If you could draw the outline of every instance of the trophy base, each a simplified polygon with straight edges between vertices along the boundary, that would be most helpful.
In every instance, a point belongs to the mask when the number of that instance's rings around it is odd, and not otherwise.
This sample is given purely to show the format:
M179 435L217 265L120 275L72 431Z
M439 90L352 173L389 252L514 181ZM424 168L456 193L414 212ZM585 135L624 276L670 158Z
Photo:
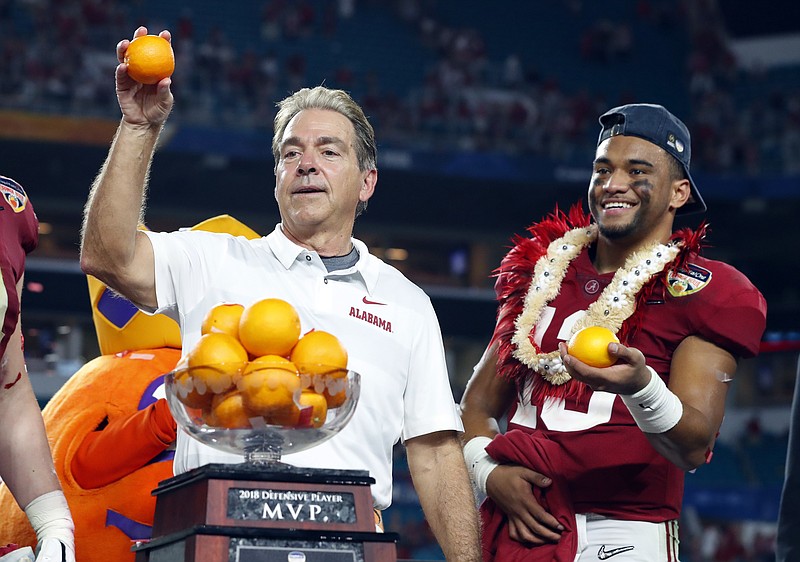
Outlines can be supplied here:
M135 562L287 562L396 562L396 543L398 536L394 533L349 533L296 530L288 532L281 530L201 526L152 540L134 547Z
M376 533L370 486L374 481L366 471L301 468L280 463L209 464L161 482L153 492L156 502L152 540L135 545L136 562L298 562L396 562L396 533Z

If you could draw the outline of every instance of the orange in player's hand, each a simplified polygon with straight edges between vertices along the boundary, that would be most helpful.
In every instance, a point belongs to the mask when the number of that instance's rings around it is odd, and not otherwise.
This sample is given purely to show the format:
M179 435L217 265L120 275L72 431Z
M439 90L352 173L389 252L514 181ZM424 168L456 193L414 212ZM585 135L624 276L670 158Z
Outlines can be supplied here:
M292 349L290 359L297 367L300 372L313 375L329 375L339 377L346 377L347 369L348 353L338 338L327 332L319 330L314 330L304 335Z
M608 348L609 343L619 343L618 339L612 331L604 327L596 326L590 326L580 330L572 335L567 345L568 353L588 365L600 368L607 367L615 363L617 360L609 355Z
M284 300L273 298L258 301L245 308L242 314L239 325L239 337L241 342L250 354L255 357L270 355L287 356L298 341L301 332L301 328L299 316L293 306Z
M244 308L242 304L236 304L222 303L213 307L206 315L201 325L201 332L203 335L214 332L219 333L225 333L239 339L239 324Z
M175 66L175 60L173 50L169 41L157 35L144 35L135 38L131 41L125 54L124 61L128 66L128 74L136 81L145 84L155 84L173 74Z

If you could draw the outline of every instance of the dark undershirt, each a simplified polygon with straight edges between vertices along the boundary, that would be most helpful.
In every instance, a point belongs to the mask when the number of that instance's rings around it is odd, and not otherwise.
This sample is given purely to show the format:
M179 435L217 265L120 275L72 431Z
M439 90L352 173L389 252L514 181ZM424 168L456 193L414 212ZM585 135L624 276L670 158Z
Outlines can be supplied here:
M348 269L354 266L357 262L359 258L359 254L354 245L348 254L340 256L325 257L321 256L320 257L328 272Z

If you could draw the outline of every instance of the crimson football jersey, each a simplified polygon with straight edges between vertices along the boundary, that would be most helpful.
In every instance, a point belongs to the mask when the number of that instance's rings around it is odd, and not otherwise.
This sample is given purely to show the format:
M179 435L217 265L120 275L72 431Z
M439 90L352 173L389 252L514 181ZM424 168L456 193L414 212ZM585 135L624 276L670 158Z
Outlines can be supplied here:
M0 239L0 275L2 275L2 288L0 288L0 313L3 317L2 336L0 343L0 358L4 355L10 337L17 325L20 310L19 306L20 302L16 284L23 275L26 255L34 249L38 242L38 220L23 188L12 179L0 176Z
M531 393L521 389L519 401L508 411L509 430L540 431L563 448L564 472L577 513L595 513L618 519L660 522L679 517L683 493L684 472L659 454L649 443L618 395L604 392L593 392L588 386L580 398L543 398L541 404L530 404ZM750 357L757 353L766 322L766 304L762 295L744 275L729 265L691 254L684 268L670 273L666 282L660 280L640 313L641 321L631 340L623 343L641 350L649 364L668 382L670 363L674 351L685 337L695 335L707 339L737 357ZM535 331L537 342L544 353L556 350L559 341L567 340L571 328L612 280L614 273L598 274L590 261L588 251L584 250L570 265L558 295L546 308Z

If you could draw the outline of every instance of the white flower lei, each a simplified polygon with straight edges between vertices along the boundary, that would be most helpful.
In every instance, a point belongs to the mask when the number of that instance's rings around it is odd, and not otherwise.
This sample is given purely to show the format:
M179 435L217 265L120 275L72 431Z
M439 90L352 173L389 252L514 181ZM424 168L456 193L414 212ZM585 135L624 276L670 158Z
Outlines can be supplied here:
M557 351L544 354L530 336L540 319L546 305L558 295L569 265L579 255L583 249L597 239L597 225L587 227L570 230L548 246L547 253L537 260L532 280L525 298L522 311L515 321L515 331L512 338L513 356L552 384L561 385L571 379ZM636 296L643 286L675 259L682 245L679 241L665 244L655 243L641 249L629 256L597 300L589 306L586 314L573 325L570 335L587 326L603 326L617 333L623 324L634 312Z

